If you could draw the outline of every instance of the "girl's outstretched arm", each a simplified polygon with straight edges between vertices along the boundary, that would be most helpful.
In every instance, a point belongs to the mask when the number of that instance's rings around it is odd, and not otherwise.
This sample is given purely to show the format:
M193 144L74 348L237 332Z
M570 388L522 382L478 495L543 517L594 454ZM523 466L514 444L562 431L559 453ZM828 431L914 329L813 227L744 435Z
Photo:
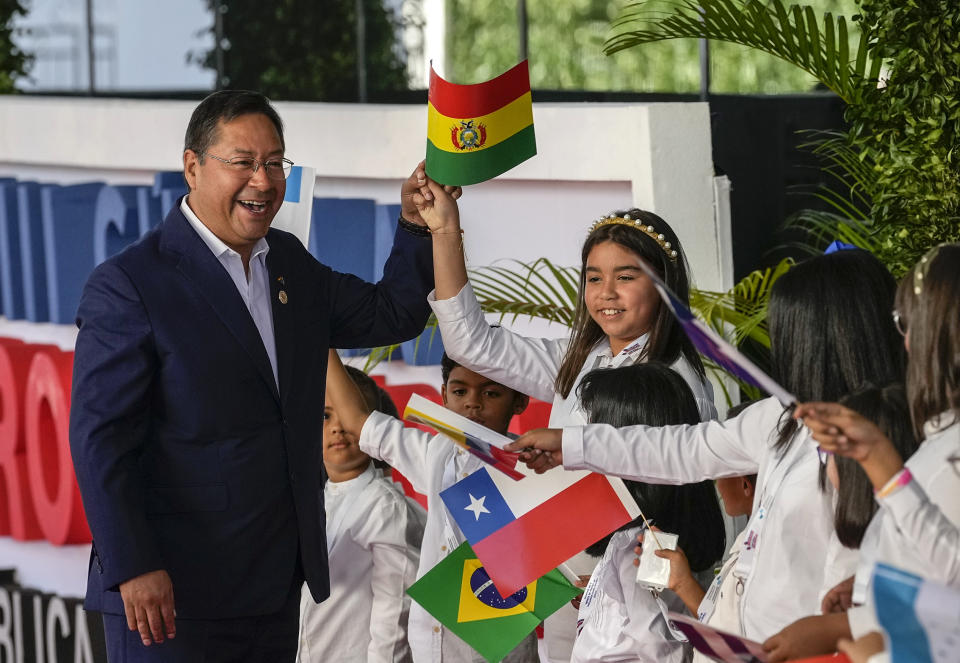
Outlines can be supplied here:
M433 181L425 174L423 161L404 185L403 210L404 219L409 215L423 221L430 231L433 243L434 271L436 294L437 299L445 299L455 296L468 283L463 250L463 240L457 201L463 191L458 187L445 187ZM413 189L407 193L408 187Z
M862 466L876 491L881 491L888 481L904 467L904 461L890 440L875 424L856 412L844 406L834 403L813 402L797 405L793 417L801 420L824 450L854 459Z

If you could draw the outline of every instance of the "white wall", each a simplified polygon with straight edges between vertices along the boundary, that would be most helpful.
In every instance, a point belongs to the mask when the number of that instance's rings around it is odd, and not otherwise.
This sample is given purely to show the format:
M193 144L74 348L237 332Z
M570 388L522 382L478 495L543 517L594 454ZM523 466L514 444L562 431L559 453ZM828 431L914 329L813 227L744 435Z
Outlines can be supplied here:
M716 226L708 111L706 104L538 104L534 109L539 155L496 180L467 188L462 205L468 257L475 266L501 258L531 259L543 256L574 265L589 222L606 211L631 204L657 212L673 225L686 249L697 286L714 289L728 286L729 246L724 246L726 229ZM0 97L0 174L66 183L97 178L112 182L150 182L153 171L179 169L184 131L194 102L37 98ZM385 203L398 201L399 184L425 152L426 111L421 106L324 104L283 102L276 104L285 121L288 156L297 162L315 166L318 177L316 195L369 196Z

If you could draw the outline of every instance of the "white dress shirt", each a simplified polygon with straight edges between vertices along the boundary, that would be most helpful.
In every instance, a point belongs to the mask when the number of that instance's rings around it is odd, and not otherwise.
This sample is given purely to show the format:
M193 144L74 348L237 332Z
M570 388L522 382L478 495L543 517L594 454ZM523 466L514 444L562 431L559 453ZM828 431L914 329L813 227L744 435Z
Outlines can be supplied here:
M643 528L635 527L614 533L594 572L581 600L578 622L580 631L576 638L571 655L571 663L611 663L624 661L650 663L681 663L690 659L691 646L676 638L668 626L665 613L670 610L686 612L679 598L671 590L665 590L656 598L650 590L636 583L637 568L633 564L637 535Z
M227 272L236 287L258 331L269 359L275 380L279 386L274 332L270 297L269 276L266 264L266 257L269 251L269 245L264 237L254 245L249 263L249 277L245 270L240 254L228 246L203 224L188 205L189 195L183 198L180 208L185 217Z
M362 429L359 442L360 448L371 457L382 459L407 477L416 491L427 496L428 507L417 578L421 577L466 540L449 515L439 493L484 466L482 462L443 436L433 436L421 430L405 427L402 421L374 410L368 417ZM484 663L485 659L465 642L447 629L417 603L412 602L408 625L408 638L415 663ZM536 636L531 634L503 660L509 663L537 663Z
M335 483L328 480L324 489L331 589L330 597L318 605L314 602L307 587L303 588L301 600L301 620L298 659L301 663L409 663L411 656L407 638L407 623L410 600L405 591L415 580L426 514L420 506L405 498L399 488L370 463L366 470L354 479Z
M880 628L874 612L870 578L874 563L879 561L938 582L957 586L960 580L960 476L950 459L960 455L960 424L951 413L945 413L936 420L925 424L925 440L905 464L913 477L910 482L877 501L880 507L868 531L872 535L869 540L865 535L861 548L862 560L857 572L854 600L865 604L849 609L848 616L851 632L855 638Z
M822 493L818 487L819 463L816 446L806 429L801 429L783 456L773 447L784 409L772 396L747 408L735 418L698 424L660 427L632 426L619 429L600 424L563 429L563 459L565 468L586 469L652 483L683 484L729 476L758 475L752 518L746 529L756 528L761 505L765 508L762 527L755 543L752 567L745 580L740 608L742 635L761 642L801 617L819 614L821 597L829 587L824 587L826 561L831 558L844 567L842 578L852 574L857 560L852 552L834 551L832 489Z

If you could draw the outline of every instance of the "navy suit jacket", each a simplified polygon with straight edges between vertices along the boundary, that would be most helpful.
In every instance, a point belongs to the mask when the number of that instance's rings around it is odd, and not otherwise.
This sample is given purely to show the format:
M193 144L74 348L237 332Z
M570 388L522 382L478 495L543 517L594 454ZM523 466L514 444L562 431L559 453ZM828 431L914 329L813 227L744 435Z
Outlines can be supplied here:
M146 572L164 568L172 577L175 605L179 618L223 618L275 613L288 595L299 552L312 595L318 602L329 595L321 446L327 347L370 347L410 339L422 331L429 313L426 297L433 284L431 241L398 228L382 281L375 285L319 264L292 234L270 229L267 254L279 381L279 391L261 338L231 278L176 206L159 227L95 269L85 286L78 311L70 426L72 457L94 542L88 579L86 608L123 615L118 584Z

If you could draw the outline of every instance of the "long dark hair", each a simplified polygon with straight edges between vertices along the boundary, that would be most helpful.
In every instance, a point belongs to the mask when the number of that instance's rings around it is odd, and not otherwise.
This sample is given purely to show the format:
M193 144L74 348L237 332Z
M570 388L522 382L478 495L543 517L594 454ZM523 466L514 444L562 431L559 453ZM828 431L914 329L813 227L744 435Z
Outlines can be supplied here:
M593 320L584 301L587 260L591 250L600 243L612 241L635 253L649 263L658 274L680 299L685 302L689 300L689 282L686 258L676 234L664 220L655 214L634 208L629 210L613 212L618 218L626 215L654 228L677 253L676 259L671 259L659 243L640 230L623 224L604 225L589 233L581 250L581 270L578 297L570 341L555 382L555 390L565 398L569 395L589 353L605 335L600 326ZM650 330L643 357L672 365L682 354L701 377L705 374L701 361L694 347L667 307L660 305Z
M701 420L694 396L685 380L665 364L655 361L613 369L594 370L586 375L579 386L579 395L592 423L605 423L618 427L640 424L659 426L675 424L696 424ZM679 534L678 546L683 549L694 572L704 570L721 558L725 550L725 532L718 499L712 480L684 485L664 485L625 480L627 488L647 517L654 520L659 529ZM612 534L587 548L586 552L594 556L603 555ZM642 524L642 518L637 519L619 529L624 530Z
M768 319L773 373L780 383L801 401L836 401L867 383L884 384L903 381L905 358L903 344L891 318L896 283L887 269L870 253L860 250L844 250L810 259L797 265L777 280L771 292ZM797 423L786 409L778 430L777 449L783 451L788 447L798 429Z
M947 244L930 251L905 277L897 291L896 306L909 335L910 354L907 369L907 391L915 434L918 439L923 439L923 424L948 410L960 414L960 244Z
M834 456L838 479L837 496L834 519L835 529L841 544L849 548L859 548L866 529L878 508L872 484L860 464L855 460L840 456ZM889 439L904 460L913 454L919 444L911 426L905 390L902 384L897 383L881 388L870 385L841 399L841 403L875 423ZM822 489L826 484L826 467L821 465L820 480Z

